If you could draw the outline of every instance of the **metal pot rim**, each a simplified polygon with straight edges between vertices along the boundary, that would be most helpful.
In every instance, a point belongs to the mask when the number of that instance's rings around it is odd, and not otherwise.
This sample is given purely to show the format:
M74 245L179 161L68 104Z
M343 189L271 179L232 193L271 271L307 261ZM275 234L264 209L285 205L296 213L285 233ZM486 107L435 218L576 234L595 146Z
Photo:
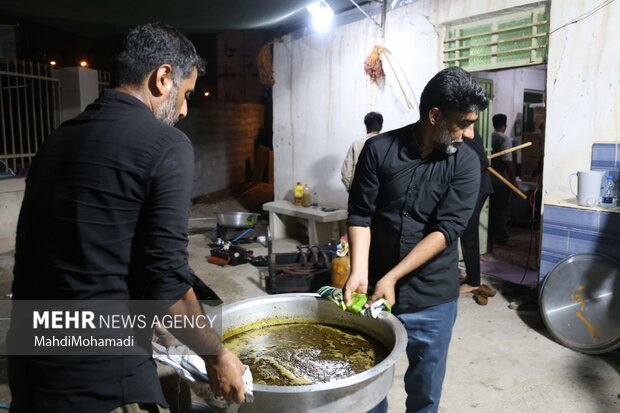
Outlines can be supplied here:
M407 334L405 328L397 317L390 313L382 312L378 319L383 322L389 324L394 332L395 338L394 344L392 349L387 357L377 365L363 372L344 379L330 382L309 385L289 386L274 386L258 384L254 384L254 389L263 392L294 393L302 393L332 390L336 388L347 387L363 382L382 373L390 368L392 368L405 351L407 343ZM222 315L224 315L224 311L252 305L265 301L271 302L276 301L305 300L310 301L325 300L315 293L289 293L287 294L271 295L252 298L239 301L226 305L222 307Z
M257 216L261 215L259 213L244 211L227 211L229 212L223 211L216 211L215 214L218 215L253 215Z

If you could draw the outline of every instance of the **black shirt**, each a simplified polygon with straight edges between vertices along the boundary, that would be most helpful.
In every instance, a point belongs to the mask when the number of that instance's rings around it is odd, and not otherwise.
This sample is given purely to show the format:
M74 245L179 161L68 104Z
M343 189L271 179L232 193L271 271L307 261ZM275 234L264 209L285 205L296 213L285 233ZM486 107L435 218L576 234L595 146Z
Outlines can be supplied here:
M466 144L475 151L479 159L480 163L481 178L480 183L480 195L487 195L493 193L493 187L490 175L490 173L487 168L489 167L489 162L484 146L483 140L481 136L478 131L474 128L474 138L464 140L465 145Z
M444 234L448 247L424 265L401 279L397 286L397 311L413 310L452 301L458 297L459 286L457 268L458 253L456 240L465 228L475 206L479 188L480 164L475 152L463 144L453 156L434 151L423 160L414 136L417 123L379 135L366 143L357 166L349 198L349 215L348 222L350 226L371 227L371 241L369 263L369 281L371 285L375 283L401 260L430 232L439 231Z
M187 244L187 221L190 203L194 158L190 141L182 132L157 120L147 106L128 94L106 89L103 95L76 118L66 122L55 130L38 152L28 175L25 195L18 224L13 289L14 300L60 299L97 300L155 299L176 301L187 292L193 279L188 263ZM123 404L134 402L156 402L165 405L152 358L148 356L92 356L84 357L57 356L53 357L19 357L12 361L31 373L26 381L14 380L11 387L30 386L32 409L49 412L67 412L72 411L107 412Z

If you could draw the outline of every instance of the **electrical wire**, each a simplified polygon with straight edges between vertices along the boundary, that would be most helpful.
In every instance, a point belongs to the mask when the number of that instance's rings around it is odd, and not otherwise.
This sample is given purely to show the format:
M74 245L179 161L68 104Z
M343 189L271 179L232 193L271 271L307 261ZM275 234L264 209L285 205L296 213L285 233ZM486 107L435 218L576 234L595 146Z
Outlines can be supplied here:
M551 31L548 35L549 36L559 30L569 25L574 24L580 21L589 17L605 7L609 5L615 1L616 0L607 0L597 6L593 9L581 15Z
M530 259L532 254L532 247L534 247L534 250L538 251L538 231L535 230L535 218L537 209L536 206L536 194L540 191L540 186L537 186L533 192L529 197L528 202L532 210L530 222L530 237L528 249L527 259L524 268L523 276L518 284L523 285L527 274L530 263ZM536 284L538 289L538 276L537 278ZM540 229L540 222L539 227Z

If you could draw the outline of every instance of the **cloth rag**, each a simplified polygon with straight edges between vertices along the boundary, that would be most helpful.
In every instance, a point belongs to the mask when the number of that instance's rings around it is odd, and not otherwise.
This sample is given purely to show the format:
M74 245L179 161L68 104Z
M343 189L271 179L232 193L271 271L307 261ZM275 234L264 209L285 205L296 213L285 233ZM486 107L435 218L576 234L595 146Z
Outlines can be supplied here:
M343 310L369 317L377 318L382 311L391 312L391 307L389 302L384 299L380 299L369 305L367 304L368 300L368 295L352 292L351 303L348 307L344 299L344 295L342 289L329 286L322 286L317 292L320 296L333 302Z
M158 343L152 342L153 358L161 363L170 367L177 371L180 376L192 383L200 383L204 384L197 393L210 405L220 408L226 408L237 405L227 403L223 397L214 393L208 381L208 376L205 363L203 359L186 346L177 340L168 348ZM254 399L253 390L253 379L249 366L245 365L243 375L245 398L244 403L252 403ZM194 390L198 389L193 386Z

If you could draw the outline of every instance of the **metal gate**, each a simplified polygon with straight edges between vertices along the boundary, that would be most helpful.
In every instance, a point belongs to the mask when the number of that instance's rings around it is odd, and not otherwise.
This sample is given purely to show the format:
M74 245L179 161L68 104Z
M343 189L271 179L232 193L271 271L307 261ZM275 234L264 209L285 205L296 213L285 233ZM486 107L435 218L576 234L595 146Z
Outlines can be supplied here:
M12 175L16 174L25 175L33 157L44 140L60 122L60 81L52 76L52 70L49 66L22 61L0 59L0 176Z

